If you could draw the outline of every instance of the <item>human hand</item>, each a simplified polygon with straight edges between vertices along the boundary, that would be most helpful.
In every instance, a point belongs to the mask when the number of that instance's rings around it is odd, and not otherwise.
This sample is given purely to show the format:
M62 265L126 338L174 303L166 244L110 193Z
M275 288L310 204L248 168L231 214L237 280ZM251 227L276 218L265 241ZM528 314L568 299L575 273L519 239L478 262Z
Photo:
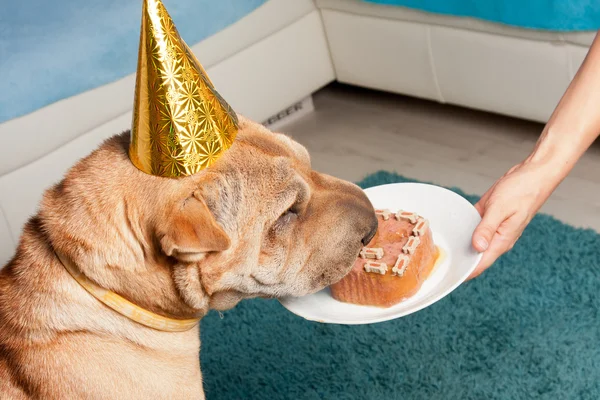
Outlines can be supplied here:
M483 254L480 262L468 279L475 278L488 268L503 254L512 249L514 245L521 236L525 228L551 194L558 184L559 180L555 172L543 165L537 164L526 160L512 168L491 187L474 206L482 216L482 220L475 230L472 237L472 244L475 249Z

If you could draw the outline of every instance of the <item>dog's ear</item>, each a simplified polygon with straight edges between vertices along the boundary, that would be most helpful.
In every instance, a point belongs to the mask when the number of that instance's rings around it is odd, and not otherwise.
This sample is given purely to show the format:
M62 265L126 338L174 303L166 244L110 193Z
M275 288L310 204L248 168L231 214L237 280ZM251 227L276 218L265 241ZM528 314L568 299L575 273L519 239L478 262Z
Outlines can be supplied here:
M231 243L229 237L219 225L207 206L200 192L195 192L192 196L175 206L173 210L168 210L162 226L158 226L160 244L164 253L185 262L193 262L200 261L206 253L223 251L228 249Z

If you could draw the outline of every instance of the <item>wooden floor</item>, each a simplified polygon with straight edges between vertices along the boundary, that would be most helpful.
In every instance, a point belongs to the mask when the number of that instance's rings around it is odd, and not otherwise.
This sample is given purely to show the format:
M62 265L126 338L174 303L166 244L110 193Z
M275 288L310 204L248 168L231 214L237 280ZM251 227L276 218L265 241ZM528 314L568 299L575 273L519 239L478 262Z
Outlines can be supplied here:
M355 182L367 175L378 170L394 171L405 176L442 185L459 187L468 193L481 195L508 169L528 155L543 128L541 124L400 96L333 84L314 95L315 112L281 129L306 146L311 153L314 169ZM584 156L571 174L555 192L541 211L547 213L575 226L592 228L600 232L600 145L594 145Z

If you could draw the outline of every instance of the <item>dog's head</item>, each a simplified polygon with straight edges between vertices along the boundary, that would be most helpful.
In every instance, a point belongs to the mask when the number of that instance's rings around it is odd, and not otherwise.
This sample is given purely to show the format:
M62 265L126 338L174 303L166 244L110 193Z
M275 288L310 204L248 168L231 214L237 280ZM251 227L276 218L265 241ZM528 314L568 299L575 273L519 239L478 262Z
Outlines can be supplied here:
M319 290L341 279L350 269L361 247L374 235L377 225L373 207L364 194L356 185L313 171L306 149L285 135L273 133L261 126L240 117L240 130L232 147L211 167L195 175L178 179L162 178L145 174L134 167L126 156L130 136L124 134L112 139L70 171L64 181L47 193L42 213L53 245L70 256L84 273L102 285L150 309L172 315L183 316L209 307L221 310L232 307L242 298L298 296Z

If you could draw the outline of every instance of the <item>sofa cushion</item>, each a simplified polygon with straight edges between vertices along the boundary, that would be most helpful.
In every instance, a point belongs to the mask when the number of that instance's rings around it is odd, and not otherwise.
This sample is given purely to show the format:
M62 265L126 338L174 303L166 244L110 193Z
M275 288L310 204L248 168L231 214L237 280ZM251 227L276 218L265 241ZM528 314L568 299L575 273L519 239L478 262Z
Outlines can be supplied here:
M510 26L474 18L464 17L433 13L399 6L376 4L360 0L316 0L317 7L321 8L368 16L434 25L477 31L500 35L536 40L554 42L565 42L588 47L594 39L596 31L566 32L536 30Z
M463 17L470 17L516 27L566 32L592 30L600 29L600 5L596 2L569 0L536 0L532 1L514 0L487 0L483 1L461 0L362 0L371 3L406 7L433 13Z

